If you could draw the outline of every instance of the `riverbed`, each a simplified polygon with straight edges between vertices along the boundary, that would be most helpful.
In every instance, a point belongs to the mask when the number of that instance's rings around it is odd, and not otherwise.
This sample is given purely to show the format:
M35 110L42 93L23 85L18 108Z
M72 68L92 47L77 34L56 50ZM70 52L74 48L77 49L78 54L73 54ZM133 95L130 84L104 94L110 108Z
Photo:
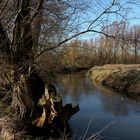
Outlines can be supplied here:
M57 89L63 100L63 104L70 103L75 104L79 104L80 108L80 111L71 118L69 122L73 135L73 139L77 140L78 139L82 138L83 135L86 139L87 138L99 132L103 129L105 130L100 133L100 138L104 140L116 139L121 140L140 140L140 102L135 100L116 92L106 88L98 85L92 81L86 76L86 72L82 72L84 73L69 74L61 76L58 78L56 83ZM110 126L106 128L109 124Z

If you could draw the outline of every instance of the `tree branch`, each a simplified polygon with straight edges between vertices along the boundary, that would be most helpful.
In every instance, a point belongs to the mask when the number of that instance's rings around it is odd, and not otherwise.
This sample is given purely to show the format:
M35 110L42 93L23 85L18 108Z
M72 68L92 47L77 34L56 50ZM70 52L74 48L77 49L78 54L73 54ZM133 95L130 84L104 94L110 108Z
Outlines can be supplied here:
M35 8L35 12L34 15L30 18L28 22L31 23L38 14L42 7L44 2L44 0L40 0L40 2L38 4L36 10Z
M0 14L1 15L7 5L9 1L10 0L7 0L1 9Z
M5 54L8 61L9 60L10 60L11 55L10 42L9 38L8 37L7 33L4 29L3 25L0 20L0 49L4 56Z
M63 44L78 36L89 32L92 32L101 34L107 37L109 37L115 39L116 37L112 35L109 35L104 32L91 29L86 29L88 30L83 31L72 36L64 40L57 45L53 47L49 48L47 48L40 53L36 56L33 58L36 59L37 58L47 51L49 51L55 49L59 47Z
M105 14L109 13L108 10L112 8L115 4L115 0L113 0L113 1L110 6L103 11L100 15L89 24L88 29L90 29L93 24Z

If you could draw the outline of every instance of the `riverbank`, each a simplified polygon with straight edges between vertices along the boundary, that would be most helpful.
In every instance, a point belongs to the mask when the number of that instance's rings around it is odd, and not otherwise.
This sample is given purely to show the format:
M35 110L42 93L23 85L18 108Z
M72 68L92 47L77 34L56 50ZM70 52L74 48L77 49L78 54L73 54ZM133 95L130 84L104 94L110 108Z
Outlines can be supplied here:
M124 92L128 94L131 94L140 95L140 65L136 64L130 65L117 64L115 65L108 65L98 66L94 67L88 71L88 76L93 80L98 83L106 86L116 90L119 91Z

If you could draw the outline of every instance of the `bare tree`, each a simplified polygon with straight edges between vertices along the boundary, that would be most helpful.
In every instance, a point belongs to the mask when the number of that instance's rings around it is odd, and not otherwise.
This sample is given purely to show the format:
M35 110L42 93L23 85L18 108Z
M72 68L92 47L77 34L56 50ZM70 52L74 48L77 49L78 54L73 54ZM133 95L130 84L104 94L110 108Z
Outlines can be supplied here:
M12 100L12 105L18 114L22 117L26 116L26 114L30 114L34 109L34 100L36 95L34 90L36 81L34 80L39 78L37 74L36 76L32 73L35 71L34 64L39 57L47 51L50 51L56 49L60 49L59 47L63 45L67 42L76 37L89 32L93 33L97 33L110 37L115 38L114 35L111 35L105 32L105 24L111 20L112 15L117 15L120 20L126 19L126 13L128 13L128 7L134 3L128 1L126 2L122 2L117 0L113 0L106 4L103 0L95 1L87 0L89 1L81 0L76 1L72 0L33 0L19 0L15 1L9 0L5 0L0 3L0 46L1 54L5 63L10 66L10 77L12 77L12 84L11 88ZM39 88L43 90L44 85L43 81L38 83L43 85ZM92 13L92 17L88 15ZM91 4L91 6L88 5Z
M129 38L129 41L132 45L133 50L134 54L134 61L135 63L139 63L139 60L138 55L139 57L140 45L139 47L140 43L139 45L140 37L140 27L138 26L134 26L132 29L131 35L132 33L131 37L133 38Z

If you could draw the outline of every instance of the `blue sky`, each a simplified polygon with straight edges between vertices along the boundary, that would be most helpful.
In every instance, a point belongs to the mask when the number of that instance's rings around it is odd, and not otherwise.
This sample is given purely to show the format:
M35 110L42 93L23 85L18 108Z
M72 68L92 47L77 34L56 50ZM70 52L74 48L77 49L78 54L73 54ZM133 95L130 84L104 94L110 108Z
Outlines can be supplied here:
M125 10L123 9L120 10L122 11L118 11L118 14L110 13L112 14L105 14L100 17L91 27L93 29L100 30L102 27L112 23L114 21L118 21L127 20L128 22L128 24L132 25L136 24L140 24L140 0L129 0L129 2L130 3L126 3L127 0L120 0L120 3L120 4L124 6ZM104 10L105 9L109 7L112 1L113 0L91 0L91 4L87 11L84 11L80 19L79 20L82 24L82 22L86 22L81 26L80 30L84 29L83 30L87 28L90 22L96 19ZM96 36L96 35L92 33L92 34L89 33L85 35L79 38L86 39ZM117 10L121 7L117 5L115 7L114 5L111 9L112 12Z

